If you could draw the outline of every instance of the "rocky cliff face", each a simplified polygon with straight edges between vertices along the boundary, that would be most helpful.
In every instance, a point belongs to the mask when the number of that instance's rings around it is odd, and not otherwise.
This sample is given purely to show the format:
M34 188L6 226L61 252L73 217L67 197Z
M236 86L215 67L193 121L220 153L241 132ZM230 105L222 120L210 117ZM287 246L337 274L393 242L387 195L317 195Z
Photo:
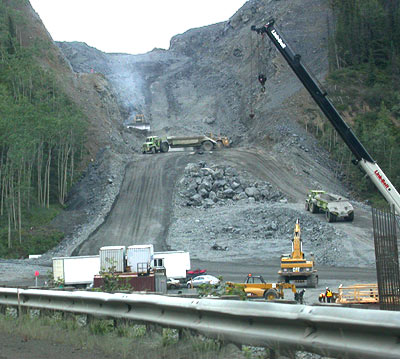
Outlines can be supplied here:
M252 24L260 26L273 16L277 20L277 25L295 50L303 56L303 60L317 76L322 76L327 70L327 41L329 12L327 0L250 0L226 22L191 30L172 38L169 50L156 49L149 53L141 55L115 54L106 54L81 43L58 43L61 49L77 73L101 72L110 82L121 106L125 124L129 122L136 113L143 113L151 123L152 133L175 135L204 133L209 132L226 134L236 143L254 143L267 137L275 142L281 140L282 134L287 135L292 131L299 131L295 122L296 113L287 109L285 104L302 86L267 37L263 40L249 29ZM267 76L266 93L261 93L257 78L260 71ZM248 116L254 111L254 120Z

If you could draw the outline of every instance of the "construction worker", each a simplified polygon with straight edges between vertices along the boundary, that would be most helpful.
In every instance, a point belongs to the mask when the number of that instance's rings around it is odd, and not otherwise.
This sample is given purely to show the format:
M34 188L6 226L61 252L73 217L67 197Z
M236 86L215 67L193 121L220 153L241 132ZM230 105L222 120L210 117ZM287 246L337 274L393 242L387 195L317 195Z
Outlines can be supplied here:
M326 286L326 290L325 294L327 302L327 303L331 303L333 295L332 291L327 287Z
M306 289L302 289L299 293L299 300L300 304L303 304L304 302L304 296Z
M319 302L324 302L325 304L326 300L325 292L321 292L319 296Z
M295 301L296 301L301 304L305 303L304 302L304 295L306 290L304 289L303 288L300 292L296 292L294 295L294 297Z

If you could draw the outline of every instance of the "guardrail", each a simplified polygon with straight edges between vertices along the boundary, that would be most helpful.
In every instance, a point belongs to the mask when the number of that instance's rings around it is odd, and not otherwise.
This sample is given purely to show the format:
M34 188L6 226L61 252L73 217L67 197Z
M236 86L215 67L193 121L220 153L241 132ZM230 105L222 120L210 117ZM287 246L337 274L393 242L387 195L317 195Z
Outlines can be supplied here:
M287 350L310 352L330 357L363 358L400 358L400 313L384 311L335 307L294 305L277 303L203 299L192 299L149 294L113 294L94 292L63 292L51 290L44 290L8 288L0 288L0 305L45 309L76 313L126 319L173 328L194 330L206 336L239 344L267 347L278 351Z

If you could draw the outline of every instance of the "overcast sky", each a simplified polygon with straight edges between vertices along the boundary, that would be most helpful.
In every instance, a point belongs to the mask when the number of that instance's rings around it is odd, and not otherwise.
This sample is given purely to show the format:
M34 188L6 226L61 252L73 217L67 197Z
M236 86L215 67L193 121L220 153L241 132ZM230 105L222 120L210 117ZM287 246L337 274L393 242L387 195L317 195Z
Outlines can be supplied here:
M81 41L104 52L123 52L133 54L145 53L156 47L168 49L170 38L189 29L208 25L228 20L247 0L30 0L32 6L39 15L50 34L55 41Z

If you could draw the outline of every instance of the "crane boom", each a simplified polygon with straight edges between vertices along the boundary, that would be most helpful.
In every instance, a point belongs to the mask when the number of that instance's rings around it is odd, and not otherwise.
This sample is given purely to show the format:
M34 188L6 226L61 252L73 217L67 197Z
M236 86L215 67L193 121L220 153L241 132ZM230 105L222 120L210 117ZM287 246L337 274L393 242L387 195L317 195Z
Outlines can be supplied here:
M327 94L318 84L313 78L309 71L305 68L301 61L301 56L293 51L280 32L274 25L275 21L271 19L263 26L258 28L252 25L251 30L256 32L261 35L266 34L281 54L317 104L356 158L356 162L365 172L390 205L394 206L396 213L400 215L400 197L399 193L356 136L352 130L343 119L327 96Z

